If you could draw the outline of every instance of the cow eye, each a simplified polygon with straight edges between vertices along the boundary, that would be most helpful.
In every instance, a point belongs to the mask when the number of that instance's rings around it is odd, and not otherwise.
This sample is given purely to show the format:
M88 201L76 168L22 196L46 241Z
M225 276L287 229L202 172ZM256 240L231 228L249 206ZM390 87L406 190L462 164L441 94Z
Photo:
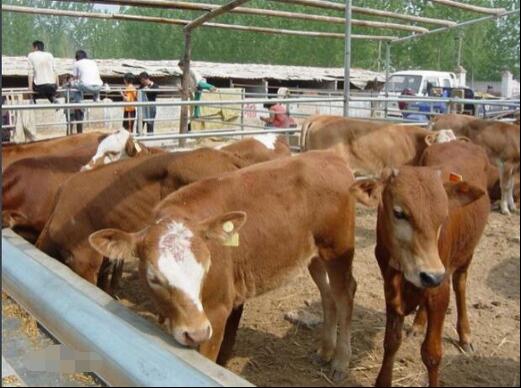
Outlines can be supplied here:
M401 209L393 209L393 214L396 219L401 220L407 220L408 218L406 213Z

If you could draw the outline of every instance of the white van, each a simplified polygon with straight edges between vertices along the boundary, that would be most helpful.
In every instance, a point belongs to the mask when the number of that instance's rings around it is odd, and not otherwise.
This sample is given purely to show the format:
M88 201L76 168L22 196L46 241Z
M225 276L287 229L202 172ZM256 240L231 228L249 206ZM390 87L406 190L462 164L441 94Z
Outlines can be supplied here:
M427 90L427 85L432 83L432 87L459 87L457 78L455 73L449 72L418 70L409 70L392 73L390 76L387 87L389 96L394 97L401 95L405 89L410 89L414 95L421 97L428 95ZM402 117L398 102L388 102L388 116ZM379 111L376 116L383 116L383 108L385 104L382 101L379 105ZM380 93L381 97L385 96L385 87Z
M418 96L427 96L427 84L431 83L433 87L459 87L455 73L449 72L413 70L410 71L402 71L393 73L390 77L389 80L388 90L390 95L399 95L405 89L409 88Z

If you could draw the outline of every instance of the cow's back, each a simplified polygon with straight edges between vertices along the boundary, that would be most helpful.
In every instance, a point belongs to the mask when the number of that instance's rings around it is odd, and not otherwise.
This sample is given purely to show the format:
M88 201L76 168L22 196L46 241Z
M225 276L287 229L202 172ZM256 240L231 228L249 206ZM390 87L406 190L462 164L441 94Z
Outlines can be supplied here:
M72 248L81 245L90 250L87 240L90 233L100 229L113 227L131 231L138 230L150 220L152 209L164 196L184 185L204 177L239 168L234 158L220 151L209 149L200 149L194 151L159 154L128 159L107 165L90 171L75 175L62 186L51 216L39 238L37 244L44 251L52 255L60 255L60 249L71 252Z
M107 135L100 132L90 132L92 133L79 134L51 139L37 141L28 143L20 144L2 145L2 171L4 171L9 165L18 160L31 157L48 156L56 154L63 155L75 155L78 148L82 148L85 152L89 154L89 158L95 154L99 144Z
M81 167L89 158L88 154L80 152L76 156L65 155L47 156L21 159L9 165L2 175L2 213L15 212L18 216L16 222L10 226L31 242L35 242L51 214L59 188L68 179L79 171Z
M388 125L388 123L382 122L347 118L339 116L333 116L322 115L318 116L314 116L309 119L303 124L301 134L301 147L302 151L313 150L320 150L330 148L340 144L348 145L355 139L371 131Z
M427 146L425 139L431 133L423 128L413 126L391 125L367 133L354 140L345 150L349 158L350 165L354 171L364 174L378 174L385 168L396 168L403 165L412 165L416 164L419 158Z
M265 144L262 140L258 140L256 137L244 139L225 146L219 149L233 155L243 161L243 165L246 166L292 155L287 142L283 136L274 136L269 141L270 144Z

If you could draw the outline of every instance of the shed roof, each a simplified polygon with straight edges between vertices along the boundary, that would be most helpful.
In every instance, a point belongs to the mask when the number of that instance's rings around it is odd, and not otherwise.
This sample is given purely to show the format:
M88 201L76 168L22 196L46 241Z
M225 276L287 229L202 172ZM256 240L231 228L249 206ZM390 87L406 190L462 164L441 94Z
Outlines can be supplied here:
M193 61L192 66L206 78L224 78L258 80L263 79L269 79L283 81L326 81L343 80L344 74L344 69L339 67L334 68L256 64L218 63L213 62ZM178 60L160 60L156 61L128 59L96 59L102 77L121 77L128 72L135 74L146 71L153 77L179 77L181 73L177 65ZM15 76L27 76L28 65L26 57L20 56L2 56L2 72L4 77ZM366 84L373 81L384 82L384 74L354 67L351 71L351 83L360 88L365 88ZM57 71L60 75L72 72L73 58L55 58Z

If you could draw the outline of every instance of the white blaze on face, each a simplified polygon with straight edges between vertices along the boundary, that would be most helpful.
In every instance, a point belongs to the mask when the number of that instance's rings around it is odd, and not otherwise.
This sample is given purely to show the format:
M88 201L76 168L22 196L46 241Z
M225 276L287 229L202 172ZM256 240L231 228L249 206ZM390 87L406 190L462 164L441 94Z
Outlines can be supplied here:
M182 223L174 222L169 224L166 233L162 235L159 241L159 250L160 256L158 262L158 268L161 273L167 280L170 286L184 293L196 306L201 312L203 309L200 299L201 284L205 273L203 265L197 261L191 248L191 240L194 234Z
M267 148L271 150L274 150L278 135L274 134L265 134L261 135L257 135L253 137L256 140L261 143Z

